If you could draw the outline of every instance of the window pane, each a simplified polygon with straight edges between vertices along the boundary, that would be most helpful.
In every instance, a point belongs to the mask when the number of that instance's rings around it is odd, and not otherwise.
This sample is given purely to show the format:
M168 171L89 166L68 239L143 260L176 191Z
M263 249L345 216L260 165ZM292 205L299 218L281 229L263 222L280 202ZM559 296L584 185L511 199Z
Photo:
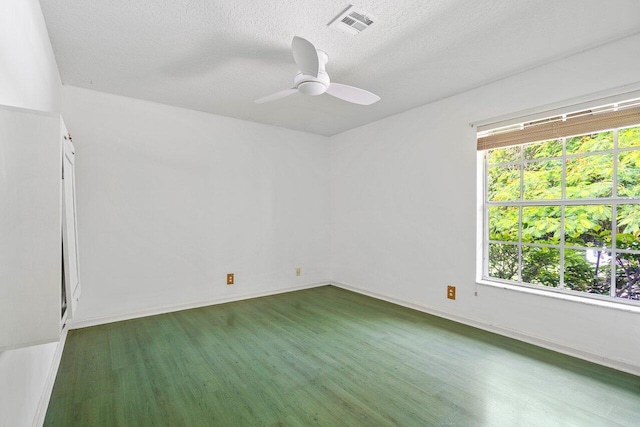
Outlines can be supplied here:
M489 276L502 279L511 280L517 280L518 276L518 250L516 245L510 244L489 244Z
M618 159L618 167L617 171L618 177L617 192L619 197L640 197L640 151L636 150L619 153Z
M487 179L486 195L491 205L487 205L488 225L487 236L489 240L487 258L488 277L549 287L558 287L579 292L640 301L640 124L632 127L579 136L537 142L486 151Z
M509 147L497 149L488 150L487 155L487 161L489 164L493 164L513 162L518 162L520 159L520 146L515 146L513 147Z
M611 197L612 193L612 182L613 160L612 155L609 154L605 155L589 155L567 160L566 173L566 198L588 198Z
M632 127L634 128L620 129L618 135L618 148L625 148L629 147L640 146L640 127Z
M523 194L525 200L536 200L557 199L561 198L562 172L562 162L559 160L551 160L549 161L541 161L528 163L524 165L524 171Z
M640 254L629 254L623 253L616 256L616 297L636 300L640 300Z
M489 207L489 239L494 240L516 242L518 241L519 215L519 207L495 206Z
M616 246L619 249L636 250L640 250L640 204L624 204L617 207L617 223Z
M522 269L522 281L528 283L552 287L558 287L560 280L560 249L544 247L533 247L523 246L522 251L523 264Z
M613 149L613 132L609 131L595 134L579 136L566 139L566 153L569 154L583 153Z
M524 156L525 160L539 159L542 158L557 157L562 155L562 142L559 140L550 140L527 145L524 148Z
M512 201L520 199L520 165L511 165L513 166L493 167L489 167L488 188L488 200L493 201Z
M561 208L558 206L528 206L523 207L522 224L522 242L535 243L560 244L560 214Z
M608 252L595 249L591 250L576 250L566 249L564 263L565 267L564 278L565 287L572 290L603 295L609 295L610 288L611 254Z
M589 205L585 206L565 206L565 245L570 246L602 247L604 246L611 247L611 234L612 226L611 222L612 214L612 205Z

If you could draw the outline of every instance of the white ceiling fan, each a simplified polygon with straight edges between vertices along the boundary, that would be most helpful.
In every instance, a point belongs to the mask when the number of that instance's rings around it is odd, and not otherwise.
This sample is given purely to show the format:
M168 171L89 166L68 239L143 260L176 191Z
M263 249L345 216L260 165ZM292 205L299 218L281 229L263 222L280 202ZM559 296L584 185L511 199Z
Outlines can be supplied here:
M292 48L294 60L300 71L295 75L293 87L258 99L253 102L260 104L272 101L289 96L297 92L313 96L325 93L351 103L363 105L370 105L380 100L380 97L368 91L347 85L331 82L325 68L329 56L323 51L317 50L312 43L301 37L295 36L292 42Z

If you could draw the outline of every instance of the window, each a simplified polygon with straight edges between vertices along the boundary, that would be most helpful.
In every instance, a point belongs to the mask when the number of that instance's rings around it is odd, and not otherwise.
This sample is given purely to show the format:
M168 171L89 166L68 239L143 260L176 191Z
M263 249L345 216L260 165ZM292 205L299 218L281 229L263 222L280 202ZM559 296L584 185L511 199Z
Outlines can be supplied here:
M576 292L584 295L618 300L640 301L640 102L628 107L637 111L637 117L624 119L619 127L610 127L611 121L594 126L584 126L585 119L590 123L606 114L618 115L619 105L600 111L590 110L584 114L566 115L479 134L478 145L484 154L484 279L533 286L552 288L560 292ZM541 135L548 136L548 131L560 136L554 138L534 139ZM583 125L570 123L575 116Z

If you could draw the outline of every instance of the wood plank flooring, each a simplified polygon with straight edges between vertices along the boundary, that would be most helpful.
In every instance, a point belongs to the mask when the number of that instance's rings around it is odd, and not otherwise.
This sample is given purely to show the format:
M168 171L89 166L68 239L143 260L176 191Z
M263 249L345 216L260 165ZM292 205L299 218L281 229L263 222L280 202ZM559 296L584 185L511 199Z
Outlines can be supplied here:
M44 425L83 426L388 426L600 426L617 425L638 426L640 422L640 378L530 345L334 287L330 286L98 326L69 332Z

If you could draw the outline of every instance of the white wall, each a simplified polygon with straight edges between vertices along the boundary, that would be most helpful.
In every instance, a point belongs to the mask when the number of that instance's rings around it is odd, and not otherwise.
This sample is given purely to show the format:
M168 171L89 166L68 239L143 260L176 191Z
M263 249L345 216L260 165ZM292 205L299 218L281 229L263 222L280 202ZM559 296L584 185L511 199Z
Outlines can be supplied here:
M60 121L57 115L0 107L0 284L6 285L0 287L0 351L50 342L59 340L60 332L62 267L61 228L61 187L62 157L60 141Z
M41 397L44 384L49 372L56 349L57 343L48 344L8 351L0 353L0 425L4 427L28 426L32 425L38 403Z
M61 83L41 9L38 0L0 0L0 104L4 105L49 112L59 112ZM50 343L0 353L0 426L28 426L33 422L39 402L43 394L48 373L53 361L57 343ZM3 282L0 286L8 286Z
M40 6L38 0L0 0L0 105L4 105L49 112L58 112L60 107L60 93L61 83L55 59Z
M329 189L328 138L134 99L65 86L63 90L63 115L76 145L76 162L80 275L83 291L75 321L85 321L139 313L191 303L201 303L283 290L296 286L329 281ZM226 286L226 273L235 273L236 285ZM295 269L302 267L302 275L296 278Z
M331 138L331 239L332 280L374 294L421 307L427 310L598 361L640 373L640 328L620 325L639 325L640 314L555 299L476 284L477 214L477 160L475 132L470 123L637 82L640 65L640 36L634 36L477 89L394 116ZM446 284L457 285L457 301L446 300Z

